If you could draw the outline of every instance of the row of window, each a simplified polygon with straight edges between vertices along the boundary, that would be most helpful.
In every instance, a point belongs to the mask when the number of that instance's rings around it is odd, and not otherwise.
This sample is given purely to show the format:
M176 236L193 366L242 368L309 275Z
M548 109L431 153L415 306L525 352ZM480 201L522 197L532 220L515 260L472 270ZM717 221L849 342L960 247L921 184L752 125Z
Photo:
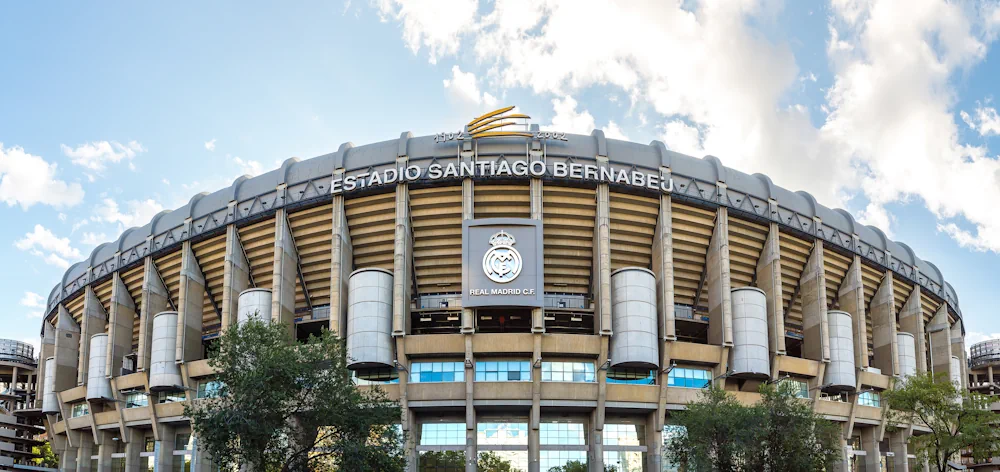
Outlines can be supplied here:
M528 428L526 422L484 422L477 424L477 445L482 446L528 446ZM544 422L539 424L539 439L542 446L586 446L586 424L578 422ZM458 422L441 422L421 424L419 445L424 446L464 446L466 442L466 424ZM607 446L645 446L645 425L629 424L609 424L604 425L603 444Z
M510 360L508 361L479 361L475 363L475 382L493 382L532 381L531 364L528 360ZM415 362L410 365L409 383L446 382L465 382L465 366L463 362L449 362ZM541 380L547 382L578 382L589 383L596 382L596 371L594 363L574 361L560 362L552 362L544 361L541 366ZM613 368L608 370L607 383L646 385L656 385L656 371L648 369L617 369ZM353 373L357 384L398 383L398 373L392 369L385 368L368 370ZM710 371L695 369L674 369L668 377L673 378L686 375L693 376L704 375L705 379L710 379ZM698 388L690 382L677 382L677 386L689 386ZM706 381L699 386L705 386Z

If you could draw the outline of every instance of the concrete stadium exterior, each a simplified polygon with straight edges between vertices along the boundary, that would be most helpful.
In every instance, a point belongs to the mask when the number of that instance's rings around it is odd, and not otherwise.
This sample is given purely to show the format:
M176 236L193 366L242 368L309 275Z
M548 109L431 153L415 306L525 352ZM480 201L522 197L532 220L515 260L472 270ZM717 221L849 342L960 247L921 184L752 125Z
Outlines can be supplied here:
M183 405L213 388L204 348L251 309L292 326L299 337L327 327L345 335L360 389L376 383L401 402L412 470L453 470L446 459L464 458L466 470L475 470L477 455L491 450L524 470L544 470L576 460L595 470L673 470L660 460L672 413L697 398L701 387L712 382L751 402L760 383L772 379L796 382L819 413L844 425L842 470L874 470L882 462L907 471L906 431L888 432L879 391L889 388L892 378L932 370L967 382L963 325L956 294L937 268L879 230L856 223L847 211L824 208L808 193L786 191L761 174L749 175L724 167L716 157L695 158L672 152L657 140L648 145L607 139L599 130L589 136L544 132L534 128L501 137L456 133L398 139L357 147L345 142L336 152L307 160L289 159L278 169L254 178L240 177L228 189L194 196L188 204L95 249L88 260L72 266L48 297L39 368L40 409L64 470L183 470L212 470L183 416Z

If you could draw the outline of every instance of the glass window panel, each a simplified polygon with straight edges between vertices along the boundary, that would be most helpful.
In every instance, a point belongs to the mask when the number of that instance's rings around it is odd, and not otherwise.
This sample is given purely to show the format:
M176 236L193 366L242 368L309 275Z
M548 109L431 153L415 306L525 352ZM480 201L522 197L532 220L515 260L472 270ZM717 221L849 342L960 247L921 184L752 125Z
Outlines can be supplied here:
M144 440L144 447L143 451L145 452L149 452L150 453L155 452L155 442L154 438L150 436L151 437L145 437Z
M191 454L185 454L183 455L177 455L173 457L172 472L191 472Z
M656 379L655 370L645 369L613 368L608 370L607 379L607 383L646 385L656 385Z
M371 368L371 369L352 370L352 379L356 385L391 384L395 384L399 382L398 371L394 368ZM414 374L419 376L419 373Z
M481 450L478 455L478 465L477 469L481 472L527 472L528 468L528 456L527 451L483 451Z
M591 362L543 362L542 367L543 371L542 376L542 381L596 382L596 377L594 370L594 364Z
M544 422L540 424L540 445L586 445L584 423L566 423Z
M555 470L578 471L588 470L587 465L587 455L586 451L562 451L542 450L540 453L540 469L543 471L549 471L555 468L560 468Z
M432 446L441 445L465 445L466 441L466 427L465 423L423 423L421 427L420 445Z
M476 381L530 381L530 362L526 360L521 361L486 361L476 362Z
M175 435L174 450L191 450L192 446L192 439L190 433L181 433Z
M465 472L465 455L464 451L422 451L419 453L418 466L418 472Z
M144 407L148 406L148 396L143 392L130 392L126 394L125 403L125 408L131 408Z
M869 391L860 393L858 397L858 404L867 406L876 407L880 407L880 395L876 392Z
M477 424L477 443L480 447L484 446L501 445L522 445L526 446L528 443L528 436L527 423L501 422L485 422Z
M712 376L709 370L693 368L675 367L668 373L668 386L673 386L689 388L702 388L708 385Z
M603 444L609 446L640 446L645 445L645 429L644 425L630 424L605 424Z
M465 366L463 362L434 362L432 363L412 363L410 369L410 382L416 383L437 382L461 382L465 380L464 377Z
M603 455L604 459L605 472L642 472L646 454L638 451L605 451Z

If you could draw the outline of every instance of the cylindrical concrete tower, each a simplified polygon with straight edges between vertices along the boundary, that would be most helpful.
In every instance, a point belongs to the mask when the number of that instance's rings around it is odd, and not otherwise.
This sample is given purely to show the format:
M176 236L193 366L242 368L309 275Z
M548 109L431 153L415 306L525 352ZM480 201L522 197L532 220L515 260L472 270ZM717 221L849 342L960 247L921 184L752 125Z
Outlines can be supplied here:
M915 346L915 338L911 333L901 332L897 332L898 357L901 377L905 379L917 373Z
M658 331L655 276L650 270L636 267L621 268L611 274L612 334L610 341L609 356L612 366L633 368L654 369L659 365L657 335Z
M824 383L828 384L827 390L833 392L852 391L856 390L856 379L854 351L852 318L848 312L830 310L827 314L828 318L830 349L830 362L826 369Z
M955 388L961 389L962 382L961 381L961 359L956 356L951 356L950 361L950 381L957 387Z
M253 288L244 291L240 293L238 301L238 316L237 321L240 325L252 317L256 317L266 323L270 323L271 317L272 295L271 289L266 289Z
M162 312L154 316L153 327L149 381L150 390L170 390L182 385L182 381L179 368L176 363L176 345L178 312Z
M114 398L111 392L110 382L106 372L106 362L108 338L107 333L103 333L92 336L90 340L90 349L88 369L87 390L86 399Z
M730 355L730 376L738 378L770 378L770 372L766 301L766 295L761 289L750 287L744 287L731 290L733 329L733 345Z
M49 357L45 359L45 371L43 383L42 412L48 414L54 414L59 413L58 401L55 390L55 378L56 364L55 357Z
M387 270L374 268L354 270L349 279L348 312L346 345L348 364L348 368L357 369L392 366L393 352L391 335L393 310L393 274Z

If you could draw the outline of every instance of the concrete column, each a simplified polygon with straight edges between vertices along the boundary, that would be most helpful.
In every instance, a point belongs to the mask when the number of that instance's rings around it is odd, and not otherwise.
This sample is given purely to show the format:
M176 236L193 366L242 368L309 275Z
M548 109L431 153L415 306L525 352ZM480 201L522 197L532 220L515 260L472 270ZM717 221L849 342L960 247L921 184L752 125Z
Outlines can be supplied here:
M169 293L164 285L152 257L146 257L145 261L140 312L140 321L137 360L137 369L144 371L149 369L152 339L152 320L155 315L170 308Z
M536 220L543 220L543 181L539 178L532 178L530 181L530 193L531 219ZM539 335L545 332L544 312L544 308L532 308L532 332ZM544 263L543 265L543 273L544 271Z
M732 325L730 256L729 252L728 229L728 211L726 207L720 207L717 212L715 224L708 251L706 262L706 281L708 293L709 317L708 342L713 345L732 346L733 340Z
M124 357L131 352L133 328L136 314L135 304L126 286L120 277L119 273L115 272L113 276L109 320L109 340L107 348L106 365L106 372L109 377L119 377Z
M346 336L349 276L353 269L353 249L345 209L345 199L342 193L333 197L332 208L332 218L331 279L330 312L329 329L342 337Z
M419 442L419 437L420 433L414 413L408 408L408 396L407 391L410 363L406 355L405 346L405 337L399 336L394 338L396 346L396 360L399 365L399 401L401 409L401 428L406 439L407 472L417 472L417 459L416 446Z
M285 208L279 208L275 215L275 236L272 299L272 321L287 325L290 332L294 335L295 304L298 261L298 256L293 236L289 226Z
M598 409L594 410L590 427L590 438L588 456L588 468L592 471L605 471L603 460L603 442L604 410L603 405L599 405Z
M862 447L866 454L864 457L865 470L876 471L880 470L880 454L878 427L869 427L861 430L861 437Z
M80 436L81 440L77 449L76 472L87 472L91 471L91 458L94 454L95 450L92 435L88 434L81 434Z
M60 304L58 308L58 318L55 328L55 340L54 347L55 367L56 371L54 377L55 381L54 392L60 392L75 387L79 365L81 338L81 329L64 305Z
M409 195L407 183L404 182L396 185L395 205L396 209L395 223L393 271L394 275L393 290L393 336L406 336L409 327L410 286L412 263L412 243L411 226L409 212Z
M921 289L919 285L915 285L903 306L900 312L899 317L900 330L913 335L915 340L915 349L917 373L922 374L927 371L926 358L926 352L925 329L921 303Z
M77 385L84 385L87 379L89 363L90 340L93 335L100 334L105 332L105 325L108 318L104 308L97 296L92 287L88 285L85 290L84 297L84 305L83 314L81 322L81 333L77 373Z
M48 357L53 357L55 350L55 327L47 321L43 321L37 374L33 388L36 394L34 405L35 408L41 408L42 397L44 393L45 361Z
M223 331L234 324L237 315L239 294L250 287L250 266L240 240L238 230L235 224L231 224L227 226L226 252L224 262L224 269L221 314L221 327Z
M803 326L803 334L802 353L804 358L825 362L830 360L827 309L827 303L824 266L824 252L821 240L816 240L808 260L800 277L799 284L799 294L802 306Z
M951 356L957 356L960 360L960 368L961 386L962 390L968 389L967 356L967 352L965 348L963 329L963 323L960 318L951 326Z
M670 194L661 194L660 199L659 214L652 247L652 265L656 280L657 300L659 315L659 337L663 340L672 341L676 340L674 304L674 280L672 238L672 200Z
M777 222L771 222L769 232L756 267L756 277L757 287L764 291L767 302L768 334L770 351L773 358L778 355L784 355L786 351L785 341L784 314L781 265L780 260L780 235Z
M203 352L201 339L205 294L205 280L196 256L189 240L182 243L182 258L179 281L179 298L176 346L176 360L183 362L197 360L203 358Z
M127 428L128 441L125 445L125 470L128 472L146 472L140 468L141 459L140 456L144 449L144 435L142 431L131 428Z
M210 455L206 449L200 446L200 442L198 437L194 435L192 449L192 457L191 472L213 472L212 464Z
M98 466L97 470L92 472L110 472L112 469L112 455L121 439L120 437L118 441L113 439L115 433L104 431L98 433L101 439L101 443L97 446Z
M883 375L892 376L899 374L897 352L896 323L892 272L887 271L871 301L870 306L872 317L874 353L873 366L880 369Z
M77 470L78 448L69 446L68 445L59 453L59 472L76 472ZM88 460L89 462L89 455Z
M931 353L931 367L935 377L941 377L937 380L944 381L950 381L951 375L951 364L950 359L952 354L950 325L948 312L946 304L943 303L931 320L931 325L927 328Z
M599 323L599 333L604 336L610 336L612 332L612 326L610 282L610 200L608 184L603 183L598 185L596 193L596 230L594 234L594 263L595 267L593 272L595 303L595 314Z
M894 466L894 472L909 472L908 452L907 441L908 437L905 430L901 430L896 432L887 434L891 451L895 455L892 459Z
M836 459L825 469L830 472L851 472L849 468L849 462L847 441L842 434L839 438L839 446L837 459Z
M866 369L869 365L866 312L864 300L864 290L861 271L861 264L860 256L855 255L846 275L838 291L838 297L840 309L852 315L853 324L855 364L858 369Z
M462 182L462 220L466 221L474 219L474 181L470 178L465 178ZM461 316L461 327L460 332L464 334L471 334L475 332L475 310L471 308L463 308Z
M646 431L646 436L647 454L645 467L647 471L658 472L662 470L663 443L663 432L662 425L659 427L654 426L663 423L658 418L658 412L654 411L647 414Z
M175 428L161 424L159 438L155 443L155 467L156 471L168 471L172 470L174 459L173 452L175 448Z
M528 435L528 472L540 472L540 415L541 365L537 360L541 359L542 336L536 334L534 337L531 373L532 377L532 406L530 411Z

